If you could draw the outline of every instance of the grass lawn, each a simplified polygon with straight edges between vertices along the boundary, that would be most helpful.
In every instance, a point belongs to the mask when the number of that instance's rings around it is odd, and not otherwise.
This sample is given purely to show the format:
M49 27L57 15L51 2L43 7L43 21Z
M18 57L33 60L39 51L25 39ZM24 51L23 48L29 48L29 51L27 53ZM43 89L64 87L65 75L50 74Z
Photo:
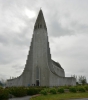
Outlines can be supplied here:
M33 97L29 100L67 100L75 98L88 98L88 92L84 93L68 93L58 94L54 94L42 95Z

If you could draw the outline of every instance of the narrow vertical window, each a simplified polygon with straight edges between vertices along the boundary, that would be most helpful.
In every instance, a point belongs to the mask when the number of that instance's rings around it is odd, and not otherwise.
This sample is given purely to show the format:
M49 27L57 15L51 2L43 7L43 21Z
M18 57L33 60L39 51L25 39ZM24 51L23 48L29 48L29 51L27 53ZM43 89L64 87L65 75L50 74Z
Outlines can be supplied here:
M40 28L42 28L42 25L40 25Z
M39 69L40 68L36 67L36 79L39 79Z

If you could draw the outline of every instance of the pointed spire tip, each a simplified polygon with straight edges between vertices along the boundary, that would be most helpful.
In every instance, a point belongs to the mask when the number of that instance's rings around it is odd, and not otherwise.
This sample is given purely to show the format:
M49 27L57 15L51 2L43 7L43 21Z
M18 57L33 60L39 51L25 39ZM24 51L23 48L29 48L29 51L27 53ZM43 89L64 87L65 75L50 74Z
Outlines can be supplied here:
M46 26L46 25L43 14L41 7L40 10L38 14L38 16L36 20L36 22L34 26L35 28L34 29L44 28L47 29Z

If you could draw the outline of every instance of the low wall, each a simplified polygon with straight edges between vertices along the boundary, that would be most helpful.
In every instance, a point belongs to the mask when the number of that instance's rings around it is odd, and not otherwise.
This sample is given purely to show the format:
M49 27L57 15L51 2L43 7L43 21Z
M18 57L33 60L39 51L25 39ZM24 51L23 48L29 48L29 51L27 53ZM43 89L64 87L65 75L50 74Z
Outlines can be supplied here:
M69 86L75 86L76 84L76 79L73 77L61 77L56 75L52 73L50 73L50 77L49 86L66 86L64 85Z

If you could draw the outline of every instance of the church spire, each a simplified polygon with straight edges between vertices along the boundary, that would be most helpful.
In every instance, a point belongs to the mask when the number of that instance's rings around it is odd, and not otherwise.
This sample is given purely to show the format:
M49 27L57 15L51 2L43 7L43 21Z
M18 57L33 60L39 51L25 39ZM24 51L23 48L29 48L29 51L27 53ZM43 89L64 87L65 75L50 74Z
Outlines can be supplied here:
M46 24L44 18L42 10L40 9L37 19L34 26L34 30L38 29L42 29L40 28L45 29L47 30Z

